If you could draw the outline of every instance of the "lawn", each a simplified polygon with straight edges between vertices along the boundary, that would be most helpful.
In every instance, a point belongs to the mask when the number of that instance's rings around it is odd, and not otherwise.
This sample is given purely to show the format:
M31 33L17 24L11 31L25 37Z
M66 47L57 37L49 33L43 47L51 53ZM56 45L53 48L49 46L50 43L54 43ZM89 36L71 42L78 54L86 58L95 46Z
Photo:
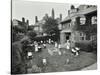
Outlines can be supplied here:
M80 52L79 56L74 56L71 52L71 51L64 48L60 49L60 50L62 54L63 55L58 55L57 53L53 55L50 55L47 49L53 48L55 46L48 45L47 48L42 50L42 52L32 54L34 55L33 59L28 62L29 65L28 66L30 65L30 67L28 67L28 73L33 73L35 72L31 70L33 70L32 67L33 65L33 68L35 64L39 69L40 69L42 70L38 72L59 72L68 71L72 71L81 70L83 68L93 64L96 62L96 54L89 52L80 51ZM42 59L45 58L47 59L47 65L43 65L42 63Z

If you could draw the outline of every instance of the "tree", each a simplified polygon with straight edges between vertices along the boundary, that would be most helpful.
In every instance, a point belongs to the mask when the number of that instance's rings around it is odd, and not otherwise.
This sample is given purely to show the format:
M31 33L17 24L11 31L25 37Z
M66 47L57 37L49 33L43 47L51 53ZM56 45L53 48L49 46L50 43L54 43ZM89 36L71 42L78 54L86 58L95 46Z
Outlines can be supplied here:
M21 44L18 42L14 42L16 43L12 43L11 57L11 73L14 74L23 74L27 72L26 69L25 61L23 55L23 51L21 47Z
M49 17L49 18L45 20L45 25L44 23L43 28L44 32L48 34L49 35L53 35L54 33L54 36L58 39L57 37L59 36L59 32L57 20Z
M27 36L31 39L29 40L33 40L36 35L37 34L33 31L29 31L27 34Z
M33 31L34 27L35 26L30 25L29 27L28 25L28 31Z

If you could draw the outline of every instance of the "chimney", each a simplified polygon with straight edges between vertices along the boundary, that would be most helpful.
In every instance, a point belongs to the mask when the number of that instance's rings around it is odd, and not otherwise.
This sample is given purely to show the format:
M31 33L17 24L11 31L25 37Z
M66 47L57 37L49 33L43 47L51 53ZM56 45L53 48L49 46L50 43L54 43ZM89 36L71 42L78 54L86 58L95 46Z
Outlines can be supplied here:
M39 22L38 21L38 17L36 15L35 17L35 23Z
M26 18L22 17L22 22L25 23L25 19Z
M60 22L62 19L62 14L60 14Z
M27 25L29 25L29 20L26 21Z
M70 8L71 10L75 9L75 6L73 5L72 4Z
M52 7L52 14L51 15L53 19L55 18L54 9Z

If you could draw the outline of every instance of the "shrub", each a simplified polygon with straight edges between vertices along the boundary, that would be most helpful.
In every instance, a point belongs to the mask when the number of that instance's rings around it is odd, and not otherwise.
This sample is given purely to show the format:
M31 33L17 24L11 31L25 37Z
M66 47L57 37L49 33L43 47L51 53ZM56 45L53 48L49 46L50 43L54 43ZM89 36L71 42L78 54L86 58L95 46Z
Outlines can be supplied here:
M88 43L75 43L75 46L80 48L82 51L86 51L89 52L93 51L93 47L91 43L87 44Z

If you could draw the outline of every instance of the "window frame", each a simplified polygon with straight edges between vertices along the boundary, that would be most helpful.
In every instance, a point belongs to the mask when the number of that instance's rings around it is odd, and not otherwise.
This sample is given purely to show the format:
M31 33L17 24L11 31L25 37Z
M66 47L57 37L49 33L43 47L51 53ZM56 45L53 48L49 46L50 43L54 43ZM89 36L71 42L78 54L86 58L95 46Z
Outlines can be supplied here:
M80 25L85 25L86 23L86 17L80 17L79 21L80 23Z
M80 41L82 41L86 40L86 35L82 32L79 33L80 37ZM82 39L83 38L85 39Z
M91 21L91 23L92 25L97 24L97 16L92 16Z

